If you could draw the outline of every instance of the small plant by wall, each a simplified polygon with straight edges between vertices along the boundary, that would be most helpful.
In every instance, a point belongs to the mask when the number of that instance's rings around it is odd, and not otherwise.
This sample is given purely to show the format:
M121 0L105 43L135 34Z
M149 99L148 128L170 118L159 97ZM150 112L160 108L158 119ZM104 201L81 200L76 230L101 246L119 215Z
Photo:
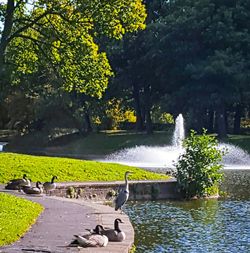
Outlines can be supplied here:
M194 130L191 130L190 136L183 141L183 146L185 150L184 154L181 155L175 165L176 169L175 177L176 177L179 190L184 194L186 198L201 197L212 195L218 193L218 184L222 178L222 172L220 172L223 166L221 163L225 150L219 150L217 140L212 136L206 135L206 131L204 128L202 135L198 135Z

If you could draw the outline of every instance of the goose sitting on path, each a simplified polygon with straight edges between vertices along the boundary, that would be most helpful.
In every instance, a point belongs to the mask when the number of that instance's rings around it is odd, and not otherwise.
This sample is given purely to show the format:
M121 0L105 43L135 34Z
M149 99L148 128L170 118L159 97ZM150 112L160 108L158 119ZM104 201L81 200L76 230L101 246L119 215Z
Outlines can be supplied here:
M115 201L115 209L116 211L120 209L122 212L122 209L121 209L128 199L129 197L129 188L128 179L128 175L134 173L129 171L128 171L126 172L125 173L125 186L119 191L118 195L115 200L114 203Z
M109 241L116 242L120 242L124 240L125 240L126 236L124 232L120 230L119 225L119 223L124 223L120 218L116 218L114 222L114 229L105 229L100 231L101 234L107 236ZM92 230L95 232L96 229Z
M106 247L108 243L108 237L104 235L101 235L101 230L102 232L103 228L101 225L97 225L95 229L94 228L94 233L80 236L81 235L74 235L75 239L76 238L69 246L73 246L90 247Z
M48 192L53 190L56 189L56 183L53 181L58 178L56 177L58 176L53 176L51 180L51 182L45 182L43 185L43 187L46 193L48 193Z
M27 175L25 174L23 174L23 178L19 179L14 179L9 181L5 187L5 189L12 190L18 190L23 186L31 186L31 180L27 178Z
M35 187L22 186L21 188L24 193L29 194L42 194L43 192L42 184L39 180L38 182L37 180L36 185Z

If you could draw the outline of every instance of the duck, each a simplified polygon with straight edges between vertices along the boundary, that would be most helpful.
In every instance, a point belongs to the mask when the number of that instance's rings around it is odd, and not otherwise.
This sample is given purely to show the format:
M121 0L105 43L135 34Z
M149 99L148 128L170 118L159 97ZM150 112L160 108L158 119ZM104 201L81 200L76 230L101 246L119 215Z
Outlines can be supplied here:
M94 228L93 233L84 235L74 235L75 239L76 238L69 246L73 246L90 247L106 247L108 243L108 238L106 235L102 235L101 232L103 230L103 226L99 225L97 225L95 229Z
M29 194L42 194L43 192L43 188L41 186L42 184L39 180L38 182L37 180L36 185L35 187L23 186L21 188L24 193Z
M26 174L23 174L23 178L19 179L14 179L9 181L5 187L5 189L12 190L18 190L23 186L29 186L30 188L31 184L31 180L29 179L28 178Z
M55 189L56 189L56 183L53 181L58 178L56 177L58 176L53 176L51 180L51 182L45 182L43 185L43 187L46 193Z
M120 190L114 202L115 202L115 209L116 211L120 209L122 212L122 208L127 201L129 197L129 190L128 175L134 173L130 171L126 171L125 174L125 183L124 187Z
M126 236L124 232L120 230L119 225L119 223L124 223L120 218L116 218L114 221L114 229L105 229L99 232L103 235L105 235L107 236L109 241L116 242L120 242L126 239Z

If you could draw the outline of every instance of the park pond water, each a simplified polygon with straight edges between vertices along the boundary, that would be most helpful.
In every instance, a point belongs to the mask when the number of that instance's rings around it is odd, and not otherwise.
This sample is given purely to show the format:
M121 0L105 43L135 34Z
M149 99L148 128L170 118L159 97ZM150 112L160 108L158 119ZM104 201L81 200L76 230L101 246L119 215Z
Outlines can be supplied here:
M224 253L250 253L250 247L250 183L250 175L249 171L232 171L226 173L225 182L220 188L224 190L227 189L227 184L230 183L230 189L229 196L223 199L191 200L193 201L151 201L137 202L135 201L127 203L125 212L129 215L135 229L135 237L136 253L161 253L165 252L192 253L213 253L217 252ZM231 179L235 180L234 185Z

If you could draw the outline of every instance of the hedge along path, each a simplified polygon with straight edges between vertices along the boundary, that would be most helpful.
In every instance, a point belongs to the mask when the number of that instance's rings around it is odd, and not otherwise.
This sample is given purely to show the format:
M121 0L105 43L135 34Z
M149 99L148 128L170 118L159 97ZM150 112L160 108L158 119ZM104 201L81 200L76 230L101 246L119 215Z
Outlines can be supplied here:
M5 183L14 178L21 178L26 173L33 182L40 181L42 182L51 180L52 175L56 175L58 178L57 182L84 181L115 181L124 180L124 173L128 170L133 172L128 179L135 180L153 180L166 179L169 177L162 174L158 174L133 167L123 165L93 161L89 161L67 158L36 156L11 153L4 153L6 152L0 154L0 183Z
M0 246L6 245L11 243L19 239L35 222L37 218L44 209L40 204L20 198L16 197L12 195L0 192Z

